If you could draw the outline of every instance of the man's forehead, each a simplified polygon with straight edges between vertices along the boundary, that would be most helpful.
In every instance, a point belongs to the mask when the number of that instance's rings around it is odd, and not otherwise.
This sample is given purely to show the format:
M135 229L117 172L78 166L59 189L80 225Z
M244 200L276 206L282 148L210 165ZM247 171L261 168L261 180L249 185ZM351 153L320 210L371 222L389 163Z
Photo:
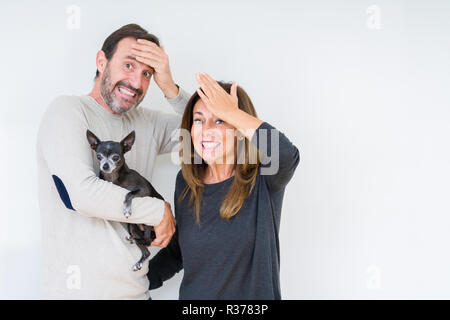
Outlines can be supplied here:
M132 48L131 45L137 42L135 38L125 38L123 39L122 39L118 42L115 54L120 60L132 60L139 64L141 64L146 67L150 68L150 70L154 71L154 68L146 64L136 60L135 56L131 56L131 52L130 49ZM127 40L128 41L123 43L121 42L125 40Z
M122 48L120 47L127 48L131 48L132 45L137 43L137 39L132 37L128 37L121 39L117 44L117 48Z

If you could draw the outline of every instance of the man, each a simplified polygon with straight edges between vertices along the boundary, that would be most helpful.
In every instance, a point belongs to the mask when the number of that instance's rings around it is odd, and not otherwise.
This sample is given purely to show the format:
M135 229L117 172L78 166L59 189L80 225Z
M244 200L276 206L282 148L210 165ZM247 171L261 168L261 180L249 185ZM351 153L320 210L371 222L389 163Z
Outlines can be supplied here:
M41 120L37 141L37 152L40 208L42 223L44 274L44 290L46 298L71 299L148 299L148 259L140 271L132 271L132 265L142 256L139 248L126 240L127 232L122 223L139 223L154 226L156 235L152 245L166 247L175 231L175 223L169 203L155 198L135 198L132 203L132 215L127 219L123 214L123 204L127 190L98 178L98 164L86 138L86 129L92 130L101 140L119 141L134 129L136 133L135 145L126 155L127 164L148 179L152 176L153 165L158 154L170 152L177 142L171 140L171 134L179 125L189 95L175 84L172 78L168 58L158 39L136 24L131 24L122 27L108 37L96 57L97 70L94 87L88 95L59 97L52 102ZM176 115L137 107L144 97L152 77L176 112L181 115Z

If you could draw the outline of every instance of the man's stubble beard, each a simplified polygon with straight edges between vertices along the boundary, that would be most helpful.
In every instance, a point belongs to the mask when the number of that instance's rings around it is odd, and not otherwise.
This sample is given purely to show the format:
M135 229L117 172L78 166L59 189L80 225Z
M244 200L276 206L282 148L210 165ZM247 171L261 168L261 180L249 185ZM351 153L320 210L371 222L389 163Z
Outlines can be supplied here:
M100 92L102 97L104 101L110 108L114 113L118 114L122 114L130 111L136 108L140 104L143 99L143 97L139 100L131 108L127 109L122 107L119 102L119 98L115 96L114 90L116 85L112 86L110 75L110 69L108 63L102 76ZM111 91L108 89L112 87Z

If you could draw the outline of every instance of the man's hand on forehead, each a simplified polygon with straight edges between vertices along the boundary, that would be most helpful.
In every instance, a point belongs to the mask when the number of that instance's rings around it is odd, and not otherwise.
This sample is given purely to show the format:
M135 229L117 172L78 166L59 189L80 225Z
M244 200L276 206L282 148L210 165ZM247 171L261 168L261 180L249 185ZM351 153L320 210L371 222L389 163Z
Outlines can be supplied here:
M164 58L165 52L155 43L145 39L137 39L137 41L132 45L131 54L135 57L137 61L144 63L151 67L154 72L155 70L154 65L159 63L158 62Z
M159 46L153 42L145 39L137 39L136 43L132 44L132 48L130 54L135 57L137 61L146 64L154 69L154 79L156 83L168 98L175 96L179 92L172 78L169 63L169 58L164 49L163 46Z

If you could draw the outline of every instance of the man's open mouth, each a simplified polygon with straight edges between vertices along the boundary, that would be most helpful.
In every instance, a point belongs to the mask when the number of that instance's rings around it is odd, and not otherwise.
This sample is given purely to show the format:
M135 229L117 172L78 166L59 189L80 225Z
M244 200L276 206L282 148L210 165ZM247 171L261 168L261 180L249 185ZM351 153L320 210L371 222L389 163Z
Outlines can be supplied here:
M117 90L120 94L123 97L128 100L134 100L137 98L138 94L134 91L128 88L121 86L117 86Z

